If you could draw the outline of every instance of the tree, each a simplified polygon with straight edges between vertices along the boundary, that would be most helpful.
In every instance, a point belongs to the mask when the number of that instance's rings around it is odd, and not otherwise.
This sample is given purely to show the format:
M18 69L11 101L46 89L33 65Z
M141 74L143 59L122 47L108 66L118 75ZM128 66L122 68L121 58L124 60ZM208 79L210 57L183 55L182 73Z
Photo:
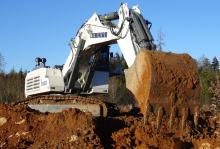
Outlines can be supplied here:
M158 42L156 46L156 49L159 51L163 51L164 49L165 44L164 39L164 32L163 34L162 29L159 29L158 34L158 35L157 39L158 37L157 42Z
M211 67L210 60L208 58L204 58L203 63L203 68L206 69L210 69Z
M212 62L211 64L209 60L207 57L203 56L197 61L199 69L199 74L201 86L201 97L200 95L201 103L204 104L214 104L220 108L220 79L219 81L220 75L220 71L218 71L219 65L219 63L216 57L213 58ZM217 103L219 104L216 104Z
M5 66L5 62L4 58L0 52L0 69L1 73L3 70L4 64Z
M116 52L114 56L111 58L110 65L110 72L115 73L119 73L117 74L123 73L123 70L127 68L128 68L128 67L124 58L124 57L117 52Z
M211 66L213 71L217 71L219 68L219 62L217 58L215 57L217 56L215 56L212 61L212 62Z
M209 91L213 94L212 99L212 103L215 107L215 110L218 110L220 113L220 81L218 77L219 77L217 74L216 79L217 80L212 82L210 88L209 86Z
M202 56L198 61L199 73L200 81L202 89L201 92L201 102L204 104L210 104L211 102L212 93L210 92L209 88L211 84L211 83L215 78L215 74L211 70L211 66L210 62L208 58L204 56Z
M211 65L210 61L207 57L203 56L198 60L198 66L200 70L211 70Z
M0 72L0 103L8 103L15 102L19 100L24 99L24 89L25 77L26 73L23 72L21 68L19 72L17 72L13 69L8 73L6 74L2 72L1 74Z
M214 80L215 78L215 74L209 69L201 69L199 72L200 81L202 90L201 91L201 102L204 104L210 104L211 102L212 93L210 92L209 88L211 84Z

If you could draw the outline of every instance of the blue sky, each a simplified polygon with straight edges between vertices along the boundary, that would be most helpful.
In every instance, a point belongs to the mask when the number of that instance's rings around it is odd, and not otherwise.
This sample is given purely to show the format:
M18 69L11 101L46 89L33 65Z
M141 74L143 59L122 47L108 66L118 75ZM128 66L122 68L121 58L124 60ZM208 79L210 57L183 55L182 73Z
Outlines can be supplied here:
M18 71L21 67L24 70L31 70L35 65L34 61L35 57L46 57L49 65L64 64L70 50L68 44L70 39L74 37L81 24L83 23L95 12L102 14L114 11L117 11L122 1L114 0L109 1L93 0L79 0L81 1L68 0L0 0L0 53L4 56L6 64L4 70L7 72L13 68ZM220 8L219 10L220 0L184 0L180 1L174 0L128 0L126 1L130 7L133 5L138 4L145 18L153 23L151 31L156 40L158 32L161 28L165 36L164 35L165 46L165 50L177 53L188 53L193 57L197 59L204 55L210 59L212 59L215 55L220 61Z

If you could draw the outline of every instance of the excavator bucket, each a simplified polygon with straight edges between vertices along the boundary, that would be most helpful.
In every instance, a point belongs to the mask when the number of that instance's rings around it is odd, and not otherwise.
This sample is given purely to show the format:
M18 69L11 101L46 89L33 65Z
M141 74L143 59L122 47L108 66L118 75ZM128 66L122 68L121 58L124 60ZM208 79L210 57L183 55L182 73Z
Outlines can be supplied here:
M125 74L126 82L126 86L129 92L139 104L141 111L146 119L151 112L157 114L159 118L164 115L169 115L171 123L173 118L177 116L181 116L184 121L190 113L197 114L198 110L200 91L200 87L198 73L196 64L194 60L187 54L181 54L167 53L156 51L142 50L137 54L134 64L130 68L126 70Z

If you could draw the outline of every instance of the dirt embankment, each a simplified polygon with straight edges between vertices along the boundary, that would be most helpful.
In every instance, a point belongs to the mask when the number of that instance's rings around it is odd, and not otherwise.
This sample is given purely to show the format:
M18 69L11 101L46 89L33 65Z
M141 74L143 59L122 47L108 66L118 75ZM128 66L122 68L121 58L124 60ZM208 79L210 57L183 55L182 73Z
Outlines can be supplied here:
M166 126L165 119L163 119L160 129L156 127L156 117L152 115L151 120L144 124L143 117L139 112L134 110L126 113L120 113L116 116L103 118L92 118L91 114L81 112L75 109L71 109L58 113L39 113L30 109L23 105L12 106L10 105L0 105L0 148L77 148L176 148L195 148L204 147L213 148L220 147L220 137L219 126L215 125L216 120L200 117L198 127L196 128L191 125L190 121L186 123L186 127L181 131L177 126L170 129ZM178 126L178 122L174 124Z
M203 148L207 147L207 149L217 148L220 147L220 125L214 128L206 121L200 119L200 126L197 128L190 126L190 121L184 130L178 129L177 128L169 129L166 125L166 123L161 122L161 128L159 129L156 128L156 122L152 119L151 123L143 124L143 118L139 117L140 118L134 117L128 117L123 120L127 127L122 128L117 131L113 132L112 137L115 143L113 148L135 148L139 149L152 148L156 148L160 149L161 148L178 149Z
M0 118L1 122L0 131L0 148L101 148L102 146L99 138L94 132L95 125L92 118L91 114L81 112L75 109L71 109L64 111L60 113L52 114L46 113L44 114L33 111L25 106L19 105L20 106L0 105Z

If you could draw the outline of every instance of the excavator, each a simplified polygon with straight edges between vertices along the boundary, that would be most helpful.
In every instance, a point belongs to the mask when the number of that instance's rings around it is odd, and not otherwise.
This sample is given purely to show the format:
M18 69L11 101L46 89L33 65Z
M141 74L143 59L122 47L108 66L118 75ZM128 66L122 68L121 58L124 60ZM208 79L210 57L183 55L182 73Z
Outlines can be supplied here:
M95 100L89 97L89 95L96 94L108 94L109 80L109 62L110 56L109 47L113 44L118 44L122 54L129 68L124 70L127 92L130 96L136 100L145 119L153 112L157 116L159 124L161 117L165 116L169 118L170 126L176 117L182 117L182 123L186 120L190 114L194 114L194 121L196 124L198 113L200 87L197 69L195 61L187 54L176 54L157 51L150 29L152 25L149 21L144 19L138 6L134 6L130 9L127 4L123 2L118 11L101 15L95 13L81 26L76 35L70 42L70 53L64 65L56 65L53 68L46 66L46 58L36 58L36 68L28 73L25 80L25 94L26 98L24 102L31 108L44 112L58 112L68 108L77 108L86 112L91 112L93 116L108 116L108 105L100 100Z

